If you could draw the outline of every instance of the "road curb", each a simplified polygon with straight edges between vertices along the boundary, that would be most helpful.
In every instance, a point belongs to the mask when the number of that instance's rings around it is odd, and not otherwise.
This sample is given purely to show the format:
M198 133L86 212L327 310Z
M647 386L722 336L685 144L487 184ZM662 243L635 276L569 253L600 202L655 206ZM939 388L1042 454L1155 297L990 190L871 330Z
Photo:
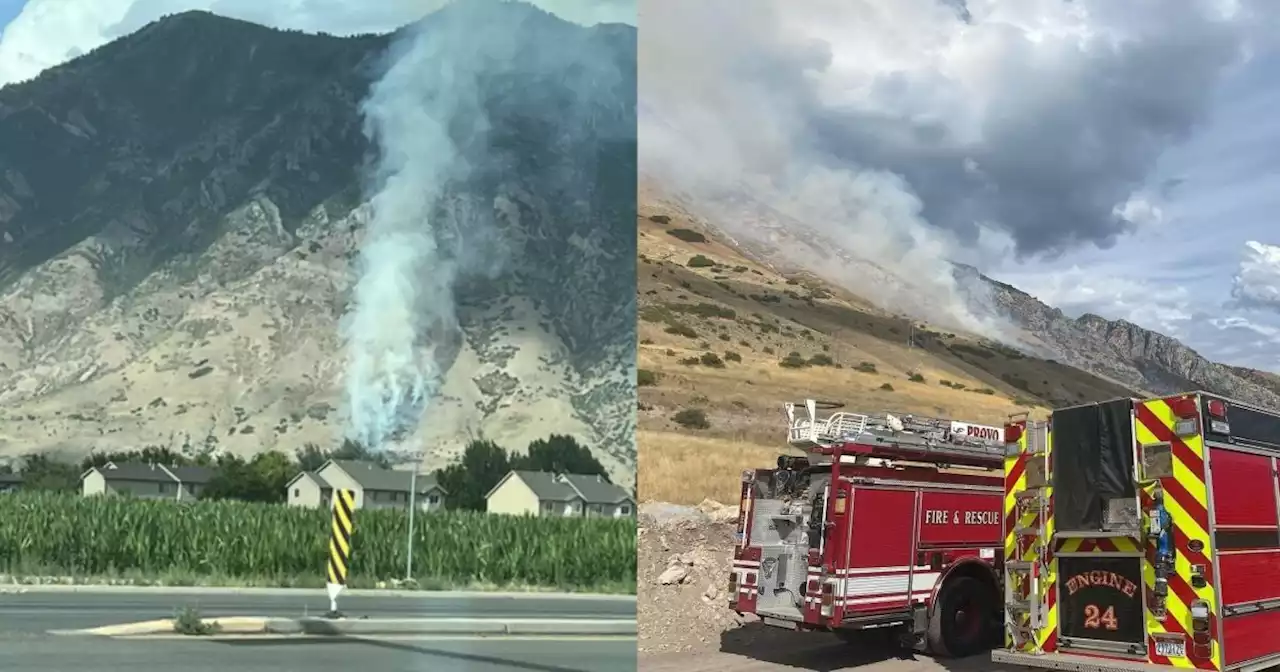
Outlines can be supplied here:
M203 619L204 623L214 626L216 635L375 636L402 635L535 636L635 636L637 622L632 619L516 619L494 618L344 619L304 618L221 617ZM176 634L171 618L105 626L65 633L115 637L141 637Z
M0 594L49 592L54 593L127 593L175 595L255 595L270 596L325 595L324 588L270 588L191 586L131 586L96 584L23 584L5 583L0 585ZM365 597L395 597L427 599L541 599L619 601L635 602L637 596L625 594L577 593L530 591L525 592L408 590L404 589L353 589L342 592L344 596Z

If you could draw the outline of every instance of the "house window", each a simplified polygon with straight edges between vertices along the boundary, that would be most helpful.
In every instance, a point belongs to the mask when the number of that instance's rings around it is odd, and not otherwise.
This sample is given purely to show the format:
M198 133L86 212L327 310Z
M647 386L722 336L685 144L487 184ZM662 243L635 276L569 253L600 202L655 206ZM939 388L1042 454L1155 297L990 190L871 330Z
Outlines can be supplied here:
M631 508L629 504L621 504L618 510L621 515L631 515Z
M434 493L430 495L428 499L430 504L434 506L439 504L440 500L440 496Z
M174 483L167 483L161 482L163 483L159 483L159 492L162 494L166 494L174 492Z
M555 512L555 502L546 501L542 503L542 509L543 513L551 514Z
M295 488L293 491L293 496L296 498L300 497L300 488Z

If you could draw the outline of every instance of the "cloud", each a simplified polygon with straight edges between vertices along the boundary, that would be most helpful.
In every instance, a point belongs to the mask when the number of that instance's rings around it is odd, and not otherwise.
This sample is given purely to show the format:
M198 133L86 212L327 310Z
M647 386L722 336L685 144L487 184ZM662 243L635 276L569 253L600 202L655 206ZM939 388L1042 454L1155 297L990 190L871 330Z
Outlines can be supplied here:
M0 85L30 79L46 68L59 64L133 31L164 15L191 10L206 10L221 15L275 27L342 35L388 32L413 21L445 4L448 0L380 0L369 2L341 0L28 0L22 11L0 34ZM588 25L600 22L635 23L635 0L530 0L532 4L568 20Z
M816 0L800 3L771 0L650 0L641 10L642 162L647 174L729 190L746 175L760 175L779 187L791 187L808 172L845 171L853 181L866 172L896 176L898 184L878 191L887 200L901 200L906 191L921 207L893 228L928 227L932 238L954 242L960 257L994 232L1007 236L1019 256L1056 255L1082 245L1108 246L1139 224L1160 219L1156 201L1133 199L1162 153L1196 131L1219 80L1252 49L1261 34L1250 24L1264 8L1260 3L1194 1L1117 3L1110 0L1046 0L943 2L936 0Z
M1262 243L1257 241L1248 241L1235 275L1232 279L1231 294L1234 305L1243 308L1267 310L1280 313L1280 246Z

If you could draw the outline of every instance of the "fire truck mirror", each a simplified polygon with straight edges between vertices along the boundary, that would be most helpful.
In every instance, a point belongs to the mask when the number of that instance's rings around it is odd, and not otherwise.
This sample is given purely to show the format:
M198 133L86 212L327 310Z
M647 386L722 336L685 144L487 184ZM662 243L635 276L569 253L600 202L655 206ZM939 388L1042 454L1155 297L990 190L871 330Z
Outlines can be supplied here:
M1081 647L1087 646L1088 640L1116 643L1139 644L1144 642L1145 625L1143 619L1143 582L1140 557L1100 557L1091 556L1059 556L1059 600L1061 636Z
M1143 480L1149 481L1171 477L1173 472L1172 446L1168 443L1142 445L1142 474Z
M1026 488L1038 488L1048 486L1047 470L1044 458L1035 458L1029 460L1026 465L1024 472L1026 476Z

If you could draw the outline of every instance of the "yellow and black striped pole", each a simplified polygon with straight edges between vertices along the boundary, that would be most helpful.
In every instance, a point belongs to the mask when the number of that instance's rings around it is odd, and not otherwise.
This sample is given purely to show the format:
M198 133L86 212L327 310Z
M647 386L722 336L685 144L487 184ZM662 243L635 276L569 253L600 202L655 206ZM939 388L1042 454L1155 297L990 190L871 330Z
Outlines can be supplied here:
M339 614L337 607L337 597L347 585L353 528L354 491L349 489L340 489L334 491L330 540L328 548L327 575L326 587L330 601L331 615L335 617Z

